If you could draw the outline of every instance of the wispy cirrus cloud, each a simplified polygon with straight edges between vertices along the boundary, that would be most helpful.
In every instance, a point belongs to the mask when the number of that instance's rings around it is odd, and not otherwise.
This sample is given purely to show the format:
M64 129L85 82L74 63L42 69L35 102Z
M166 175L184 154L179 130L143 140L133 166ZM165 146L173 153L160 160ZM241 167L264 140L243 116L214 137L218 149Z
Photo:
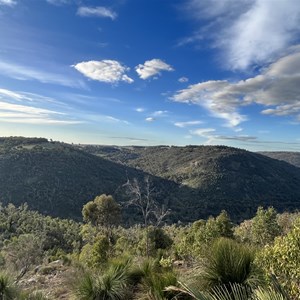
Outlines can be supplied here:
M210 137L212 133L216 131L216 129L212 128L197 128L199 129L191 130L190 129L190 133L194 135L196 135L202 137Z
M46 0L48 3L59 6L62 5L68 4L72 3L72 0Z
M177 91L171 98L173 101L200 105L206 109L214 116L226 120L226 125L235 128L242 122L247 120L247 116L240 113L239 109L246 106L255 104L265 107L261 112L263 115L288 116L294 117L295 120L300 121L300 71L300 50L297 46L293 51L263 69L260 75L236 82L230 82L226 80L216 81L207 81L191 85L185 89Z
M1 5L4 6L8 6L12 7L16 5L17 3L17 1L13 0L0 0L0 7Z
M88 78L98 81L108 83L115 84L122 81L128 83L132 83L134 80L125 74L125 73L131 69L123 65L119 62L114 60L103 60L99 61L86 61L78 63L71 66Z
M131 137L127 137L113 136L109 138L120 140L127 140L135 142L148 141L150 140L148 139L141 138Z
M110 9L106 7L101 6L93 7L82 6L78 8L77 13L79 16L84 17L96 17L109 18L113 20L117 18L117 13Z
M62 104L53 99L39 95L30 93L18 92L0 88L0 121L8 123L40 124L59 125L68 125L84 123L82 121L71 118L67 113L61 111L40 107L46 103L54 104Z
M176 127L183 128L197 125L202 124L203 124L203 121L197 120L193 120L195 121L178 122L175 122L174 124Z
M162 71L174 71L173 67L166 63L160 59L153 59L151 60L145 61L145 63L143 64L139 64L139 65L135 67L135 69L141 79L145 80L156 75L160 75Z
M10 62L0 61L0 73L5 76L19 80L34 80L43 83L55 84L70 87L81 87L81 88L85 87L84 83L80 80L74 79L63 74L59 74L50 72L46 72L29 66Z
M208 24L195 33L195 35L185 39L185 43L197 41L201 41L210 37L213 47L219 48L225 55L223 60L227 68L234 69L244 70L254 65L264 65L271 62L279 56L282 51L295 43L300 33L299 21L300 13L300 7L298 2L293 0L279 0L275 1L265 0L240 0L242 1L228 0L219 1L213 0L187 0L185 7L191 16L201 21L205 20Z
M164 117L168 115L169 113L169 111L165 110L157 110L159 111L154 111L152 114L153 117Z
M252 142L257 141L257 137L245 135L238 135L234 136L220 135L216 133L216 129L212 128L197 128L199 129L191 130L189 131L190 135L199 137L206 138L205 144L211 144L218 143L221 141L231 141L248 142Z

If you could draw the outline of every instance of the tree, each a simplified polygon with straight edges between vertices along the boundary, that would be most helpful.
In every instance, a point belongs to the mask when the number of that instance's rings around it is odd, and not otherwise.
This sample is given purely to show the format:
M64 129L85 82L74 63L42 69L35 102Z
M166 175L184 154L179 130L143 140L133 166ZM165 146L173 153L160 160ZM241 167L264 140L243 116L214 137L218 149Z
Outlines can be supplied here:
M143 224L146 229L146 255L149 256L149 233L148 226L150 225L151 221L155 222L156 227L160 225L163 220L171 212L162 205L159 205L156 199L157 192L150 179L147 175L141 183L136 177L131 182L128 178L127 182L123 186L125 189L127 194L130 198L127 203L127 206L134 206L139 210L142 215L143 219Z
M300 237L300 217L295 221L293 229L285 236L280 236L276 238L274 244L270 244L265 246L256 259L258 264L262 266L267 274L273 273L277 278L280 283L285 287L290 294L293 299L300 299L299 295L300 281L300 257L299 253Z
M24 276L31 266L41 262L43 252L42 247L43 243L42 238L33 234L22 234L17 237L13 237L12 239L8 241L3 250L4 255L6 263L18 272L17 281Z
M92 201L89 202L83 206L82 213L84 221L90 222L95 226L99 227L103 227L106 229L106 233L110 237L112 227L113 227L119 224L121 219L121 207L114 199L111 195L101 194L103 195L98 196Z
M272 207L269 207L269 208L265 210L261 207L259 207L255 216L252 220L252 227L251 232L252 242L257 244L260 245L265 245L265 244L273 242L273 241L275 237L280 235L281 231L281 229L277 222L277 214L276 210Z

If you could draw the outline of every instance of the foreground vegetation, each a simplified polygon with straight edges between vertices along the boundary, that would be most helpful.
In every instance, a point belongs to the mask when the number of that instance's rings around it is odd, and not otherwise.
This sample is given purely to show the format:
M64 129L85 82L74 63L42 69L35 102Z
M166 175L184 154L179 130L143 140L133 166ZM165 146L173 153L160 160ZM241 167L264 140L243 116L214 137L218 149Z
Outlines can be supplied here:
M101 195L83 207L84 223L44 216L28 209L27 204L16 207L11 204L0 207L0 232L1 250L0 299L79 299L83 300L102 299L137 299L160 300L166 299L237 300L251 299L255 300L300 299L300 258L299 254L300 236L300 213L288 213L278 214L272 207L265 209L259 207L254 218L244 221L238 225L232 223L227 213L223 210L216 218L212 217L189 224L163 225L163 221L155 222L153 216L140 225L125 228L121 226L121 209L111 196Z

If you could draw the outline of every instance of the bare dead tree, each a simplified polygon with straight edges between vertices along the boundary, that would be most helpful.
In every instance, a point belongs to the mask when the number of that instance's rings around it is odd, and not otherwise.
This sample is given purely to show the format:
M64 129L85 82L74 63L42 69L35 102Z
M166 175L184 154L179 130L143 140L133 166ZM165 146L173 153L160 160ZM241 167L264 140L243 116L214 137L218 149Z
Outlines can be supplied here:
M143 224L146 230L146 253L149 257L149 232L148 228L152 220L155 226L159 226L165 217L170 214L170 210L163 205L159 205L157 201L157 191L150 178L147 175L142 182L135 178L133 180L127 179L127 182L122 186L125 188L126 192L130 199L126 202L126 206L133 206L137 208L141 212L143 219Z

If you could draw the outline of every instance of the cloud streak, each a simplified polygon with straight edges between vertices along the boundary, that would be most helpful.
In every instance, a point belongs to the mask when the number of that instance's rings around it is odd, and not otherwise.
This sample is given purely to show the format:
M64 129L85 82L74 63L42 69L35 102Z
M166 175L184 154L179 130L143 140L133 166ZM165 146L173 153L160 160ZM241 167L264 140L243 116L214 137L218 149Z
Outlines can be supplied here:
M186 39L187 43L198 39L203 40L208 36L211 37L213 47L219 48L225 55L226 66L231 69L245 70L254 65L264 65L274 60L288 47L294 44L299 36L300 31L299 27L300 7L297 1L291 0L279 0L275 1L265 0L239 0L241 1L229 0L216 1L214 0L187 0L188 13L200 20L206 19L210 23L205 28L200 30L195 36Z
M56 101L46 97L42 96L28 93L23 93L12 91L5 89L0 89L0 122L13 123L33 124L66 125L71 125L83 123L82 121L71 119L66 113L62 112L41 107L37 106L45 101L53 103Z
M82 6L78 8L77 13L79 16L84 17L96 17L109 18L113 20L117 18L117 14L115 12L108 8L100 6L96 7L92 7Z
M180 122L176 122L173 124L177 127L182 128L198 125L203 123L203 122L199 120L197 120L193 121Z
M0 73L11 78L19 80L35 80L44 83L55 84L70 87L79 87L84 88L84 83L79 80L73 79L65 75L61 74L54 73L41 71L41 70L30 67L23 65L18 64L9 62L0 61Z

